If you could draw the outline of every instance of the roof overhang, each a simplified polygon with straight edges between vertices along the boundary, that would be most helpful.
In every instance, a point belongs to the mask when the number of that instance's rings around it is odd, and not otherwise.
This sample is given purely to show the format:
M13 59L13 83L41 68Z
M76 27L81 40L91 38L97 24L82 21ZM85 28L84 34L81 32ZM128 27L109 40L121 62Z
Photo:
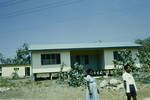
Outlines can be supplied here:
M86 43L70 44L56 44L40 45L30 45L29 48L30 51L36 51L51 50L72 50L87 49L97 49L112 48L137 48L142 47L141 45L130 42L104 42L106 43L100 42L102 43Z

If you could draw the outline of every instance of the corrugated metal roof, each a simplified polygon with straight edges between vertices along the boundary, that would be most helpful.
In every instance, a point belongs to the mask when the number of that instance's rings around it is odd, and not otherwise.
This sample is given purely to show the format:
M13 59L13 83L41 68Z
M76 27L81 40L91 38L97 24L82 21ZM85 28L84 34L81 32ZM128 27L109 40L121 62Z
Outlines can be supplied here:
M67 49L87 49L102 48L114 48L129 47L140 47L141 45L130 42L100 42L98 43L83 43L69 44L55 44L41 45L31 45L29 46L29 50L55 50L60 49L58 50Z

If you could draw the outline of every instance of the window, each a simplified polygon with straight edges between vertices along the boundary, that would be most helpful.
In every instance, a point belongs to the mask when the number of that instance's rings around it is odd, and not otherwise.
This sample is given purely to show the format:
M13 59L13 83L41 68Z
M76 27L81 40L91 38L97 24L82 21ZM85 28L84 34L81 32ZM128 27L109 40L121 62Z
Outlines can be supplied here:
M18 68L14 68L14 71L18 71L20 69Z
M81 63L80 56L76 56L75 60L79 65Z
M25 67L25 76L30 76L30 67Z
M85 54L84 59L85 64L89 64L89 57L90 56L86 55Z
M127 50L129 51L115 51L113 52L114 58L115 60L122 61L125 59L129 57L132 57L132 55L131 51ZM121 55L122 53L122 57ZM120 55L120 53L121 53L121 54Z
M41 54L41 64L44 65L56 64L60 64L60 54Z
M89 64L89 55L79 55L75 56L75 62L78 62L78 64L84 64L82 65L87 64Z
M114 58L115 60L122 61L123 60L121 56L118 52L119 51L115 51L113 52Z

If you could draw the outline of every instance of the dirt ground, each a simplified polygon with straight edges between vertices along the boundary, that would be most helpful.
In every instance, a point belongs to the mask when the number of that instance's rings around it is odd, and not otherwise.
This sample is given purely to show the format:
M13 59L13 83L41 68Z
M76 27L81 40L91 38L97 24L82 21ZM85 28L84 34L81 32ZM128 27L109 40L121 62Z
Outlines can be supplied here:
M79 87L78 88L70 87L66 84L60 84L56 83L56 80L46 80L42 81L35 82L17 81L16 83L16 87L10 87L10 90L9 90L5 92L0 92L0 100L85 100L85 86ZM117 90L108 89L104 88L105 89L100 88L100 100L126 100L126 95L125 97L124 91L123 89ZM148 84L143 84L139 83L137 84L138 90L138 100L144 100L144 98L146 98L150 97L150 85Z

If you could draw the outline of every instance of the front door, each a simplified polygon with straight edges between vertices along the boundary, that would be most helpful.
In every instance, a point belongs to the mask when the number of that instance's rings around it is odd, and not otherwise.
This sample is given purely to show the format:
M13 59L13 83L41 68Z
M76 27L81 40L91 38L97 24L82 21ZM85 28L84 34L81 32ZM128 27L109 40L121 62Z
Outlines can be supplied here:
M25 70L25 76L30 76L30 67L26 67Z

